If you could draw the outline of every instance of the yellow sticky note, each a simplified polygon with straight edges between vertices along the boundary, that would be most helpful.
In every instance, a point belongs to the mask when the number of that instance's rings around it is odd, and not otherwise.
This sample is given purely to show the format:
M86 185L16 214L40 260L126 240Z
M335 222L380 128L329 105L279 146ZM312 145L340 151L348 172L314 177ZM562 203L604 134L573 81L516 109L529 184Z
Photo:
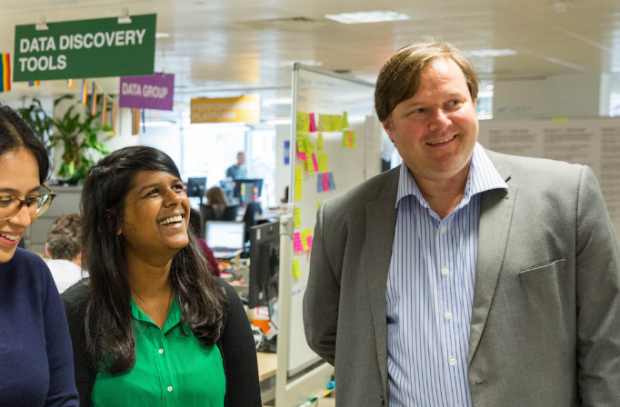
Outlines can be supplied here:
M318 201L320 202L317 202L317 212L319 210L320 206L322 203L322 201Z
M311 154L315 152L315 144L312 142L308 141L306 145L307 153Z
M305 132L309 132L310 130L310 120L309 113L303 113L303 131Z
M303 131L304 127L304 113L302 112L297 112L296 121L296 129L299 133L299 131Z
M328 172L328 154L324 153L319 153L318 156L318 160L319 172L324 173L324 172Z
M342 135L342 147L348 148L349 147L348 140L348 133L346 130Z
M317 148L319 152L322 152L324 149L324 144L323 135L322 133L318 133Z
M351 135L352 147L357 147L356 136L356 132L354 131L350 131Z
M295 171L295 201L298 201L302 199L302 194L303 174L303 170L301 166L296 166Z
M308 244L307 238L312 236L312 231L311 229L307 229L301 232L300 231L300 235L303 247L303 250L306 251L310 249L310 247Z
M298 259L293 259L293 270L292 270L294 278L301 278L301 271Z
M335 115L333 120L334 128L333 130L339 132L343 130L343 125L342 116L338 115Z
M319 113L318 126L317 130L320 131L326 131L325 128L325 115Z
M332 128L331 123L332 125L331 115L323 115L324 117L324 124L323 122L325 132L329 132L333 131Z
M347 112L343 112L342 121L342 129L348 129L349 127L348 119L347 114Z
M297 132L296 139L298 152L301 153L305 153L306 151L305 141L304 134L301 132Z
M294 211L294 227L297 228L301 227L301 209L299 208L295 208Z
M551 120L555 123L564 123L568 121L568 118L566 117L555 117Z
M309 174L313 174L315 173L314 166L313 162L311 158L309 158L309 159L305 161L306 165L306 168Z
M305 152L309 154L310 154L313 152L310 148L310 143L309 139L308 134L304 134L304 138Z

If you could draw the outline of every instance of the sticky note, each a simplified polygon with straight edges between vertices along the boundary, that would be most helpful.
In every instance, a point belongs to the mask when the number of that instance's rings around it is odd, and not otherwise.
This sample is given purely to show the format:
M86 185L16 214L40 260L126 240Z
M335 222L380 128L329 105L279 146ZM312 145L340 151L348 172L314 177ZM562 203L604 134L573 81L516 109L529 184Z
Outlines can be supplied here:
M295 188L294 186L295 194L295 201L301 200L302 198L303 173L303 170L301 166L296 166L295 171Z
M297 112L296 119L296 129L299 133L299 131L303 131L303 113L301 112Z
M308 236L306 240L307 240L307 243L309 247L309 250L312 250L313 236Z
M323 187L323 191L326 192L330 190L329 178L328 173L324 173L319 175L322 175Z
M311 142L310 144L309 138L307 134L304 134L304 138L305 152L307 153L311 153L314 151L309 148L311 147L313 148L313 146L311 146Z
M300 160L305 161L307 160L307 154L305 153L298 153L298 156Z
M342 116L342 129L348 129L349 127L348 119L347 114L347 112L345 111Z
M296 228L300 228L301 226L301 208L295 208L294 211L294 227Z
M307 229L301 232L300 231L301 244L302 242L303 250L305 251L309 250L308 240L308 237L312 237L312 231L311 229Z
M324 192L323 185L323 179L322 174L318 174L317 177L317 193Z
M310 113L309 116L309 131L312 132L316 132L317 130L315 119L315 115L312 113Z
M350 137L351 143L351 147L356 148L357 146L356 135L356 131L349 130Z
M300 232L295 232L294 235L293 241L294 251L296 252L300 252L304 251L302 240L300 234Z
M353 146L352 141L352 131L348 131L346 132L347 140L347 146L350 148L354 147Z
M331 172L329 172L328 179L329 189L331 190L335 190L336 188L335 179L334 181L333 173Z
M319 166L318 172L328 172L328 154L324 153L319 153L318 156L318 168Z
M306 147L307 153L314 153L315 151L315 143L308 141L306 143Z
M323 152L324 148L324 144L323 135L322 133L318 133L317 148L317 149L319 152Z
M319 172L319 166L316 154L314 153L312 153L312 157L311 155L313 166L314 172ZM308 161L310 161L309 159Z
M323 115L323 131L327 132L331 132L332 131L331 124L331 116L329 115Z
M292 270L294 278L301 278L301 271L298 259L293 259L293 270Z
M305 138L303 132L297 132L296 136L297 152L301 153L305 153L306 151Z
M337 131L338 132L343 131L343 127L342 124L343 124L342 120L342 116L338 115L334 115L333 118L333 131Z
M306 166L306 170L307 170L310 175L311 173L311 175L315 173L313 160L311 159L307 159L309 160L305 161Z
M318 201L320 202L317 202L317 212L319 210L320 206L322 203L322 201Z
M319 132L323 131L327 131L325 129L325 115L321 114L319 114L318 126L318 130Z

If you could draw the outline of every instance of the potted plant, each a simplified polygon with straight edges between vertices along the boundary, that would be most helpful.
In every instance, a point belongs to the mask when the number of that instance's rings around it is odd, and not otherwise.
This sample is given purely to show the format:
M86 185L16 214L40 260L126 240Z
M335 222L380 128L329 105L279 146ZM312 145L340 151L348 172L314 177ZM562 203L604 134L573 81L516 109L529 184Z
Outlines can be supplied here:
M53 119L43 110L41 103L37 98L33 98L29 106L26 106L26 96L22 96L22 107L15 110L16 111L32 131L37 138L44 146L49 153L51 153L52 143L52 131Z

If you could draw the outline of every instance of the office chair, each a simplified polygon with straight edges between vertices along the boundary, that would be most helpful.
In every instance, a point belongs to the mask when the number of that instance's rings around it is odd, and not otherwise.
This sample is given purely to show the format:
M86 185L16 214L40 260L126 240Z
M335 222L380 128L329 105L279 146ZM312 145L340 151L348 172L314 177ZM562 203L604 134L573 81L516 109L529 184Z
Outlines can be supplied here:
M214 208L209 205L204 204L200 204L200 206L199 206L202 219L202 223L203 225L208 221L213 221L218 220L215 213ZM203 238L206 236L200 236Z
M225 208L220 220L227 221L236 221L237 218L237 214L239 210L239 205L230 205L232 206L228 206Z
M254 202L247 205L246 211L244 215L243 221L245 224L245 242L250 240L250 228L257 225L258 218L261 208L259 202Z

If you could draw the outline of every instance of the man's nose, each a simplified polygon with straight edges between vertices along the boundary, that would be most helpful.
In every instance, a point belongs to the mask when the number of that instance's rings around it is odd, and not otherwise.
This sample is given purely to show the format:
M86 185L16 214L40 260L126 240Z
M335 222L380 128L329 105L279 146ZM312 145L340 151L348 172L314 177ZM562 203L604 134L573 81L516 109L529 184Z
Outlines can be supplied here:
M446 113L441 109L437 109L434 113L429 124L429 128L431 131L438 132L444 131L450 126L451 122Z

